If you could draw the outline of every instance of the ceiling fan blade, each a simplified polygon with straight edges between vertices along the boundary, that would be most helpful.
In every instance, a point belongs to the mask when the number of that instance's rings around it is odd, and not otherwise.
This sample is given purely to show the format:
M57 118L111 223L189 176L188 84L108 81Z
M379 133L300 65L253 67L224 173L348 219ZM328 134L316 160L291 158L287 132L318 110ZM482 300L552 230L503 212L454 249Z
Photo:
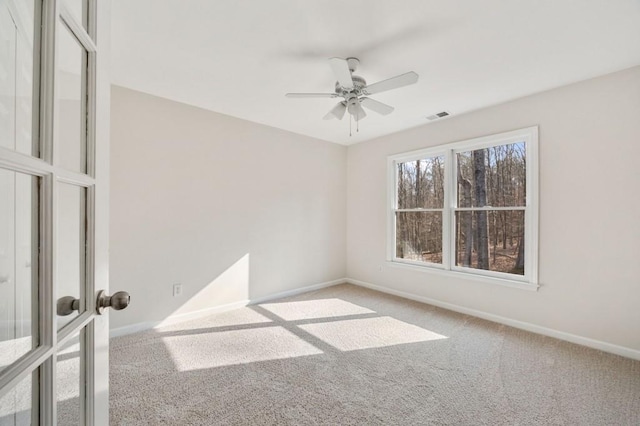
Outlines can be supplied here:
M335 93L288 93L284 96L291 98L334 98L339 96Z
M346 110L346 103L344 102L339 102L336 106L329 111L324 117L324 120L328 120L333 118L337 118L338 120L342 120Z
M400 75L366 86L362 91L364 94L369 95L386 91L412 84L417 83L419 75L413 71Z
M347 60L340 58L334 57L329 59L329 62L339 84L344 88L350 90L354 88L353 82L350 69Z
M382 115L387 115L394 111L394 107L388 105L372 99L370 98L364 97L360 99L361 105L369 109Z

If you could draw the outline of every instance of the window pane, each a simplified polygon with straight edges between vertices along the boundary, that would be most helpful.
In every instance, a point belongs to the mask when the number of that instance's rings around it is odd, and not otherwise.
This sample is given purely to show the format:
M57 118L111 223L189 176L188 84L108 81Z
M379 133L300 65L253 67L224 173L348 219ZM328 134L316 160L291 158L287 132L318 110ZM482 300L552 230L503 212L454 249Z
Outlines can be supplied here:
M524 275L525 260L524 255L524 210L502 210L500 211L458 211L455 218L456 234L456 266L468 267L476 269L482 269L513 274Z
M37 311L32 309L32 300L37 283L38 247L36 242L38 237L38 225L37 190L38 178L28 175L7 170L0 168L0 371L1 371L37 345L37 339L32 332L37 323Z
M63 253L64 255L57 256L57 294L59 299L66 296L71 296L76 299L80 299L78 310L66 315L58 315L58 329L60 329L84 310L83 295L83 290L85 282L86 213L86 192L85 188L59 182L58 199L58 253Z
M57 46L56 99L55 124L55 137L57 158L56 163L64 168L82 173L86 172L86 103L84 86L86 81L87 55L85 50L70 32L65 25L59 23Z
M458 172L457 180L458 202L458 207L482 207L486 206L499 207L513 207L526 206L526 150L524 141L482 149L458 153L456 156Z
M408 260L442 264L442 212L396 212L396 257Z
M84 328L69 339L57 353L56 369L57 419L58 425L66 425L70 426L84 424L81 420L80 406L80 402L84 395L81 391L84 387L84 381L82 376L81 359L83 354Z
M87 0L64 0L64 3L78 23L80 23L86 30L87 26Z
M29 155L38 156L37 146L32 136L34 103L33 88L33 59L34 1L4 2L0 1L0 146Z
M402 163L397 164L397 192L398 202L397 204L399 209L423 208L443 208L444 204L444 157L440 156Z
M28 375L17 384L14 388L10 390L0 398L0 425L4 426L25 425L38 424L37 420L31 418L32 407L36 401L32 401L34 393L32 388L33 382L33 376L37 377L38 368L32 374Z

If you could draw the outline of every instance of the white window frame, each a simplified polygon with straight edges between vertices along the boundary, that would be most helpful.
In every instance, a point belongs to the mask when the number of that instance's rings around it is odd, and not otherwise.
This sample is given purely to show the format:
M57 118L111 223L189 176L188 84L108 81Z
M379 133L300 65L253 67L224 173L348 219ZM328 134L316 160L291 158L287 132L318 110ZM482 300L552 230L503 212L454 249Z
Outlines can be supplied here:
M538 127L534 126L513 131L446 144L394 155L388 157L388 182L387 259L388 265L413 269L513 287L537 291L538 285L538 131ZM455 266L455 212L469 209L456 207L457 193L457 165L455 159L457 153L509 144L517 142L525 142L526 156L526 205L522 207L487 207L482 209L489 211L502 210L523 210L525 215L525 274L521 275ZM437 211L441 209L398 209L397 202L397 164L402 163L443 155L445 162L444 198L442 237L443 247L442 264L414 261L396 257L396 211Z

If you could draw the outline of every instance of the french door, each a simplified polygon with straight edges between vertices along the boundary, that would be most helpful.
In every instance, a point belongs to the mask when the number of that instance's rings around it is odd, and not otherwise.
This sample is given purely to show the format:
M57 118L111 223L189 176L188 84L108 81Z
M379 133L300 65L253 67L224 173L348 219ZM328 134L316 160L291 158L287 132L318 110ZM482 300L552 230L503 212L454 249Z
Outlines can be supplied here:
M109 48L109 2L104 0L0 0L0 426L35 425L108 425L108 315L98 315L100 301L108 304L108 298L96 299L97 290L108 290L108 201L109 81L106 71Z

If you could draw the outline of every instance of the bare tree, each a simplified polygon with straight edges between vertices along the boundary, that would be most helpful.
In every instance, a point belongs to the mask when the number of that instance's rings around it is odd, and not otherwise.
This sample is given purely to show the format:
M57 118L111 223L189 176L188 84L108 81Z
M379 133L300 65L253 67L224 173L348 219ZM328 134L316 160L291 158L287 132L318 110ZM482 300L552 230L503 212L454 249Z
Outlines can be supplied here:
M520 239L518 243L517 254L516 260L514 268L512 272L515 273L523 274L525 265L524 264L525 259L524 258L524 234Z
M461 213L458 217L458 229L464 229L464 231L458 233L458 237L457 248L462 244L461 237L464 236L464 246L465 250L462 258L459 262L463 266L467 267L471 266L473 245L473 230L472 215L461 212ZM465 178L463 174L459 156L457 157L458 167L458 182L460 186L459 195L460 199L458 202L459 206L472 207L472 185L469 179Z
M488 230L487 211L475 211L476 225L477 262L478 269L489 269L489 251ZM475 207L485 207L487 203L486 181L485 158L485 149L472 151L474 174Z

